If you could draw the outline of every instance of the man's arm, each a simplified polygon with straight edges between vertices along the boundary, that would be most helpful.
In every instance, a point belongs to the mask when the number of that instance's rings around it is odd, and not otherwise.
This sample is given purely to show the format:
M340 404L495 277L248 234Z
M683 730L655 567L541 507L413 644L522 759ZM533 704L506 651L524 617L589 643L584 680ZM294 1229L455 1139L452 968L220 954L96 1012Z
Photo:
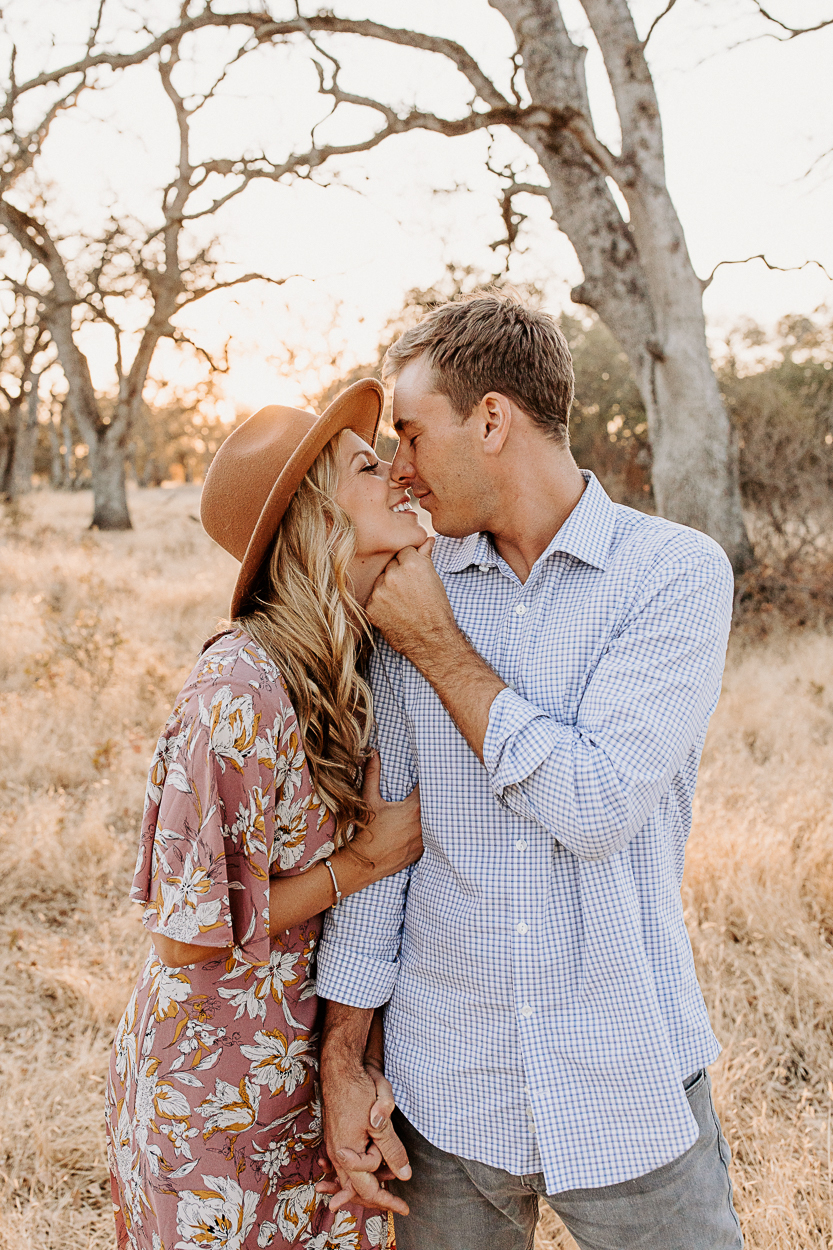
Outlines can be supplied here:
M329 1001L322 1036L321 1075L324 1104L325 1143L330 1160L338 1178L339 1187L327 1183L325 1191L331 1192L330 1209L336 1209L346 1201L357 1200L362 1206L408 1214L408 1204L383 1188L379 1173L384 1160L393 1175L403 1180L410 1179L411 1171L404 1147L392 1128L390 1117L393 1107L393 1097L386 1091L381 1099L377 1072L364 1066L374 1057L365 1055L374 1012L368 1008L356 1008Z
M431 684L471 748L482 762L491 705L506 684L483 659L458 628L444 588L434 568L430 554L433 540L428 540L420 549L406 548L391 561L377 581L366 609L367 615L393 649L405 655ZM419 613L413 611L413 603L419 603Z
M575 724L564 724L507 687L474 652L466 659L463 647L471 649L454 622L445 592L428 558L413 550L400 554L396 570L389 565L368 603L368 614L393 647L405 654L431 683L464 736L485 765L495 798L519 815L538 822L579 858L602 859L620 850L643 825L701 735L717 699L731 614L733 583L729 564L717 550L702 548L674 561L673 552L645 584L627 619L600 658L582 698ZM409 608L417 600L422 606L418 615Z
M405 1153L389 1122L394 1100L382 1073L375 1070L382 1058L382 1042L377 1033L367 1044L374 1010L388 1001L395 985L410 873L410 869L384 879L345 900L325 917L324 931L318 953L316 979L318 995L328 1002L322 1049L322 1083L328 1149L342 1188L325 1183L323 1192L338 1190L330 1203L334 1208L354 1193L363 1204L398 1211L406 1208L380 1187L380 1178L372 1175L385 1158L392 1171L405 1180L410 1174ZM400 659L381 642L372 656L370 674L373 691L377 741L381 764L380 792L387 801L400 801L419 781L400 693ZM369 1123L372 1109L382 1114L382 1123ZM358 1160L360 1175L351 1187L350 1176Z

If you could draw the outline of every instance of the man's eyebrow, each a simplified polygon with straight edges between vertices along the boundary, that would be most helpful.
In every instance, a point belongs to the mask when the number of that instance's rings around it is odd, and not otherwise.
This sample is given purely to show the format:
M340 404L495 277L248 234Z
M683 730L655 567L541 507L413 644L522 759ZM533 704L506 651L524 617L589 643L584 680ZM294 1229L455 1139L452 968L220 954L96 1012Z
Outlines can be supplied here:
M395 431L400 432L404 431L407 426L413 428L415 422L412 420L398 418L393 423L393 427Z

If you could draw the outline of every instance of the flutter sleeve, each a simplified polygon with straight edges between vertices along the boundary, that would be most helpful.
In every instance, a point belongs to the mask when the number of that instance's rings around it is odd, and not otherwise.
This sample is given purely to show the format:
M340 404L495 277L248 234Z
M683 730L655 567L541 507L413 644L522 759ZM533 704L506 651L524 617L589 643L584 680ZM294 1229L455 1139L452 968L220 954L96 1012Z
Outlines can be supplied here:
M158 742L149 773L139 855L130 897L145 905L143 920L147 928L173 940L221 949L235 947L240 958L251 963L269 962L269 868L274 842L275 773L259 731L269 699L258 682L246 680L250 673L235 664L230 672L217 669L208 672L208 681L191 679Z

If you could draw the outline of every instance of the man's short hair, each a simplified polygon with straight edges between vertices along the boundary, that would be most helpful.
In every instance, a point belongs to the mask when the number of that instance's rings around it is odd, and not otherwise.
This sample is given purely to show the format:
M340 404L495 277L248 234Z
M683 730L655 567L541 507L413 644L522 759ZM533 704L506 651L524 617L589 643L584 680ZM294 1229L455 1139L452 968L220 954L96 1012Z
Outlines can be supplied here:
M489 390L506 395L555 441L568 445L568 420L574 393L574 376L571 357L565 337L551 315L525 306L514 294L479 292L435 307L388 349L383 366L383 379L394 379L410 361L425 355L432 370L436 391L446 396L463 421L467 418Z

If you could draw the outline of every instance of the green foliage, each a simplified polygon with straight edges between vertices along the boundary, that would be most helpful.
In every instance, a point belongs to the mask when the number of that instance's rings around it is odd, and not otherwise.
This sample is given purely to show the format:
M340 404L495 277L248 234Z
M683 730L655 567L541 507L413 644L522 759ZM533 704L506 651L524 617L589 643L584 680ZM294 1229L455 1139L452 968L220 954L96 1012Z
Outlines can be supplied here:
M741 328L730 340L730 354L717 375L738 435L740 475L744 501L754 512L757 544L766 548L766 558L786 566L818 556L829 556L833 506L833 322L803 317L789 317L779 323L774 337L766 338L754 323ZM743 359L742 348L765 347L765 359Z
M570 441L574 457L581 467L591 469L599 478L613 499L645 511L653 511L653 497L650 480L651 457L645 411L625 355L608 329L595 316L582 319L564 315L560 322L572 354L576 380L576 395L570 422Z
M772 336L750 321L729 336L729 354L717 375L738 436L740 482L758 566L740 580L738 598L741 613L763 621L773 611L795 623L833 620L833 320L820 315L813 318L794 316L782 319Z

